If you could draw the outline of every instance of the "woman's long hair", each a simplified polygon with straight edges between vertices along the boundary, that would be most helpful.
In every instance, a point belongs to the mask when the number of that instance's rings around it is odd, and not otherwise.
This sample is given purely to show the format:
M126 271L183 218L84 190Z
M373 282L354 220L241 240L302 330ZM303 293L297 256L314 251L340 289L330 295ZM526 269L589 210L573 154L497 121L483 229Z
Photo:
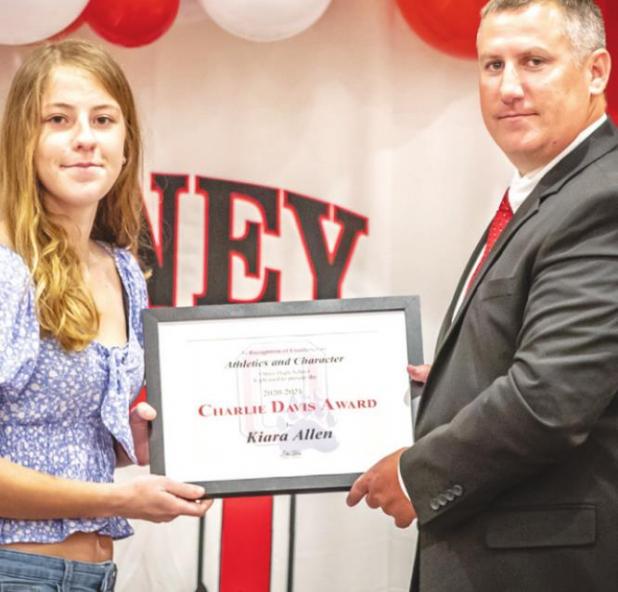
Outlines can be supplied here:
M24 260L29 267L34 281L38 316L43 335L54 336L66 350L77 351L85 348L97 336L100 321L99 314L82 276L79 259L62 227L52 219L43 204L34 161L34 157L41 129L41 103L53 70L57 66L75 67L90 73L120 106L126 126L124 153L127 160L110 192L99 202L91 237L128 249L136 255L142 227L142 198L139 181L142 155L140 133L134 101L128 82L117 63L102 49L88 42L77 40L65 40L39 47L28 56L15 75L7 98L0 135L0 210L12 247Z

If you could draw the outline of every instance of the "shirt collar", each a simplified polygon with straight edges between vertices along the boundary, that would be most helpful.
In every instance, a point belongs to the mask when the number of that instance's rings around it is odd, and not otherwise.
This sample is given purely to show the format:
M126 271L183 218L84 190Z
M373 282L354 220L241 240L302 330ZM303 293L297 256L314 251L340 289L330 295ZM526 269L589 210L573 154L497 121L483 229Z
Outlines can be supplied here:
M513 212L516 212L526 198L534 189L547 172L595 131L607 120L607 115L603 114L602 116L586 128L576 137L572 143L568 146L550 162L543 167L530 172L522 176L515 170L509 189L509 202Z

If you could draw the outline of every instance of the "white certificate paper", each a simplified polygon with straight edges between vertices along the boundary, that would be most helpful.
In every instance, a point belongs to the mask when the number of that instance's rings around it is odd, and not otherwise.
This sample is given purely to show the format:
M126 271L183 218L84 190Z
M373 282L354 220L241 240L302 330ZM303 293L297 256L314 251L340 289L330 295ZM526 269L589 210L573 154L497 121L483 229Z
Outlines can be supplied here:
M404 309L335 311L314 314L285 314L285 306L278 315L180 319L156 323L160 433L163 444L159 465L173 479L210 485L216 494L241 494L259 491L332 489L348 487L355 477L388 453L412 443L412 425L406 365L409 361L408 328Z

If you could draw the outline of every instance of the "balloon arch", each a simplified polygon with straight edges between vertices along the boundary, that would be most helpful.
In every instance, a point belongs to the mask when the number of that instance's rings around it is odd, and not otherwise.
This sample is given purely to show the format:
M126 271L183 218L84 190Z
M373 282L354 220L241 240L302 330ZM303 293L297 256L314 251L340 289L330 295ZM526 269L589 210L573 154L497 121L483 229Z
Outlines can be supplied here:
M71 32L86 23L98 34L109 42L127 47L136 47L151 43L164 34L172 25L178 13L180 0L67 0L51 3L47 0L22 0L15 2L5 0L0 2L0 44L16 45L32 43ZM315 23L325 12L332 0L196 0L217 24L232 34L253 41L277 41L300 33ZM479 11L488 0L390 0L396 3L409 26L426 42L441 51L459 58L475 58L475 34L480 20ZM618 27L618 8L613 0L596 0L605 14L610 39L615 38Z
M87 23L100 37L111 43L127 47L137 47L151 43L166 33L175 20L179 10L180 0L64 0L60 3L47 0L0 0L0 44L9 45L28 44L61 37ZM298 34L310 27L321 17L330 4L332 0L262 0L251 2L244 0L197 0L215 23L232 34L251 41L278 41Z
M0 44L19 45L59 38L87 24L100 36L111 43L127 47L137 47L151 43L163 35L171 27L179 11L180 0L64 0L60 2L45 0L0 0ZM199 3L212 20L229 33L250 41L273 42L297 35L312 26L326 11L333 0L194 0ZM480 10L487 0L389 0L397 5L403 17L413 31L423 40L438 50L457 58L470 59L475 58L475 36L480 20ZM614 0L596 0L605 16L609 51L618 57L618 2ZM618 74L610 79L607 91L610 113L618 120Z

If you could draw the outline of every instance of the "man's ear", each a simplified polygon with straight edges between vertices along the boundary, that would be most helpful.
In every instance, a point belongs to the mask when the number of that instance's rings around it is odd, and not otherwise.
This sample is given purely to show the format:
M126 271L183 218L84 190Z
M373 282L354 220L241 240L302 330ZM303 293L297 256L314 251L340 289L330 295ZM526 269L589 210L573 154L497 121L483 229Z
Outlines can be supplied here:
M600 95L604 93L608 82L611 69L611 57L606 49L597 49L589 56L587 65L590 77L589 88L591 95Z

